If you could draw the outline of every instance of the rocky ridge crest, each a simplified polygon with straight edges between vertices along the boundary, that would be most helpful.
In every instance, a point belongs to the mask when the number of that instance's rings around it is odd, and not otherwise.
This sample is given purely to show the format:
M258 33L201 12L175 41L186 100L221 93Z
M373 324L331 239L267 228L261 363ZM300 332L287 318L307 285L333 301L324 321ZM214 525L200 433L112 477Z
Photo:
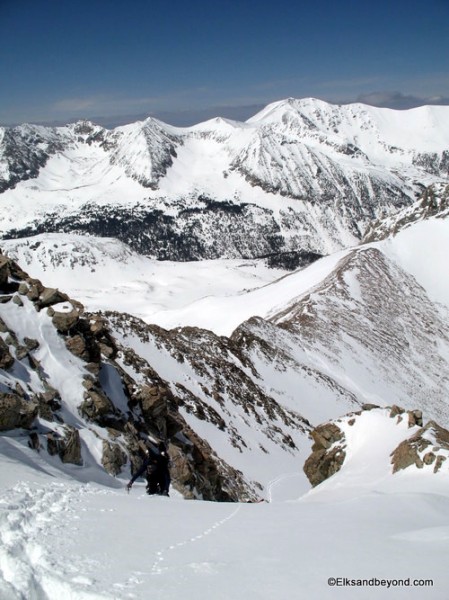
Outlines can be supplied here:
M107 320L100 315L86 313L82 305L58 290L46 288L41 282L28 276L19 266L4 255L0 255L0 423L0 432L18 430L29 436L29 445L37 451L59 456L62 461L82 466L85 449L79 431L85 431L102 443L102 465L109 474L115 476L125 468L135 471L143 459L148 441L168 440L172 466L173 485L186 497L231 501L255 498L257 486L245 480L242 474L231 467L186 423L180 409L186 402L184 393L175 394L149 363L128 349L123 350L111 334ZM48 366L49 355L52 361L62 361L58 366L67 380L78 378L80 383L73 394ZM19 324L22 320L30 330L35 319L40 320L34 330L47 332L40 340L25 337ZM51 344L60 344L58 353L53 352ZM196 398L192 396L188 399L194 406Z

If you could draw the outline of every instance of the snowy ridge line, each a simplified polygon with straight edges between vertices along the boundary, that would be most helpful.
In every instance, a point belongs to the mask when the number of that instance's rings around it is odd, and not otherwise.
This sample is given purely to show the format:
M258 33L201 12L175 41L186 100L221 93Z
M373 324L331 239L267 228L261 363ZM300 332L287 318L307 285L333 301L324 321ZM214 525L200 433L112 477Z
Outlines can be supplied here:
M0 221L1 237L19 238L60 231L117 237L142 255L164 260L188 260L270 256L273 261L285 265L285 252L299 266L316 254L325 255L358 242L372 221L411 204L426 185L446 183L449 160L449 107L425 107L421 110L396 111L359 105L334 106L314 99L289 99L271 105L246 123L227 123L219 118L190 128L173 128L151 118L109 131L86 121L58 128L26 126L7 129L0 143L0 192L4 209Z
M170 552L196 542L208 536L214 532L236 516L241 509L241 505L238 505L228 516L216 522L211 526L199 534L186 539L175 544L173 544L161 550L156 552L156 558L151 568L151 575L160 575L170 567L163 567L161 563L165 562L165 555Z
M79 587L93 584L88 578L78 577L68 580L67 573L61 572L57 563L45 549L52 546L52 539L67 532L67 513L75 513L74 503L80 501L80 494L86 493L86 486L79 486L76 494L71 492L64 483L53 483L47 486L34 488L26 483L20 483L4 493L0 499L0 597L4 600L52 600L56 598L87 600L98 600L109 597L97 593L93 594ZM58 519L63 513L65 518ZM61 574L55 577L55 571Z

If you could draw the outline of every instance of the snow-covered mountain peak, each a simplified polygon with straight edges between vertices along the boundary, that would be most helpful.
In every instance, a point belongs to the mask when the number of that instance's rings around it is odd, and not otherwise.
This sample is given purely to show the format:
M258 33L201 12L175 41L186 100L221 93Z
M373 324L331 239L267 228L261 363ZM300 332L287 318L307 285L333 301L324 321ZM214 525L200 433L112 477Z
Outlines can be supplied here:
M223 135L228 136L236 132L250 128L250 126L246 123L220 117L216 117L184 129L187 134L194 134L198 132L203 133L207 133L219 137Z
M447 150L448 144L449 126L445 117L448 111L446 106L425 106L407 110L397 110L370 106L359 103L340 105L331 104L324 101L312 98L296 99L290 98L271 104L247 121L254 124L290 127L296 127L298 134L304 135L308 132L316 132L328 136L336 135L347 142L359 144L364 151L368 151L370 145L385 144L397 149L427 151L431 149ZM415 136L419 130L419 139L411 137L412 131Z
M4 211L0 222L4 236L21 237L61 229L99 235L115 235L140 252L162 259L186 260L202 258L275 256L298 251L312 256L325 254L355 244L372 220L410 204L426 185L447 180L449 167L449 108L435 107L415 112L378 109L361 105L334 106L315 99L288 99L272 104L245 123L218 118L187 128L175 128L152 118L108 131L87 121L61 128L19 128L3 130L0 146L0 190Z
M315 111L330 108L333 106L321 100L313 98L308 98L296 99L291 97L276 102L270 103L255 115L247 120L246 122L255 124L260 123L275 123L280 121L288 115L294 115L298 116L302 113L306 114Z

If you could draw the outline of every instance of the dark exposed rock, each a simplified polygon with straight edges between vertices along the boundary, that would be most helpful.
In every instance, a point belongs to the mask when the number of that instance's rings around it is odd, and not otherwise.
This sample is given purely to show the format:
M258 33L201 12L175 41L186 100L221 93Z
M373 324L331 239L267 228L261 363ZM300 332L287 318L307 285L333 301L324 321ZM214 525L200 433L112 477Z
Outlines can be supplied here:
M29 287L27 283L25 282L21 282L19 285L18 289L18 293L22 295L27 295L29 291Z
M0 289L2 289L6 286L8 282L9 270L9 259L3 255L1 253L0 258Z
M438 455L436 459L434 468L433 472L436 473L439 471L443 464L447 459L445 456L441 455Z
M167 435L166 421L168 413L168 401L169 391L165 388L161 386L143 386L135 395L140 404L143 416L147 423L155 425L161 437L165 438Z
M31 354L27 352L26 356L27 356L30 367L40 373L40 375L43 375L43 371L40 362Z
M401 415L405 412L404 409L396 405L394 405L391 407L390 414L390 418L393 418L399 415Z
M75 309L69 312L61 312L57 311L53 313L52 317L52 321L57 330L61 333L65 334L75 326L78 321L80 316L78 311Z
M31 432L29 436L29 440L28 444L31 449L38 451L40 450L40 442L38 434L35 432Z
M379 406L371 403L366 403L362 404L362 410L367 411L369 411L380 408Z
M35 304L41 308L47 307L62 302L69 300L67 294L61 292L57 289L51 288L44 288L39 298Z
M429 421L425 426L420 429L411 437L403 441L394 451L391 455L391 462L393 466L393 473L414 465L419 468L423 468L424 464L431 464L436 461L434 472L437 472L446 457L437 453L442 449L449 452L449 431L443 428L433 421ZM429 441L429 436L435 441ZM432 446L432 451L428 450Z
M414 465L419 468L423 468L423 462L419 456L417 445L413 443L413 439L409 439L403 441L394 451L391 456L392 457L393 473L403 469L405 469L412 465ZM421 442L421 448L423 449L431 443Z
M16 356L17 360L22 360L28 355L28 351L27 347L21 345L17 345L16 350Z
M408 411L408 425L409 427L418 426L422 427L423 425L423 418L422 411L420 410L416 410L412 411Z
M59 454L61 450L64 445L64 443L60 436L54 432L48 432L46 436L47 440L47 452L52 456Z
M102 464L108 473L114 476L118 475L121 471L123 466L127 464L127 456L125 452L121 449L120 445L116 443L112 443L104 439L103 441Z
M98 375L100 371L101 366L99 362L89 362L89 363L85 365L85 369L94 375Z
M39 417L40 417L48 421L53 421L53 412L51 407L49 403L45 402L41 395L39 396L38 397L38 411Z
M66 346L70 352L76 356L81 358L85 360L89 360L89 355L86 346L85 340L82 335L79 334L72 337L66 338Z
M317 485L339 471L344 461L346 455L345 450L345 439L344 434L336 424L332 423L328 423L319 426L313 430L310 434L314 441L312 448L312 453L305 462L303 469L313 487Z
M98 315L92 315L89 320L90 328L91 332L97 337L100 337L106 332L107 328L105 319Z
M99 348L102 355L106 358L110 359L114 357L116 353L116 349L113 347L103 342L99 342Z
M22 398L26 398L27 396L26 392L25 391L22 387L18 381L15 386L15 393Z
M52 388L47 384L45 392L38 395L37 397L39 405L39 416L49 421L53 421L55 412L61 409L61 399L59 395L58 391Z
M239 499L255 499L255 494L244 480L242 473L232 468L217 457L207 443L198 436L189 428L185 426L183 438L175 437L169 447L169 452L172 464L171 471L174 487L187 498L201 498L205 500L232 501Z
M338 426L333 423L328 423L330 424L321 425L316 428L311 432L311 436L318 448L328 449L336 442L341 441L344 437L343 433Z
M9 347L0 336L0 368L7 370L13 366L14 362L14 358L9 351Z
M27 400L13 393L0 393L0 431L5 431L20 428L29 429L32 425L38 413L38 404L31 400Z
M24 337L23 342L28 351L32 351L38 348L39 346L39 342L35 339Z
M28 278L27 282L29 288L27 294L28 299L34 302L37 301L45 289L40 280Z
M100 423L102 422L102 418L115 411L111 402L101 390L90 389L84 393L84 400L79 408L80 412L87 418Z
M432 452L427 452L423 457L423 463L426 465L434 464L432 463L435 462L436 458L436 455Z
M41 395L42 401L48 405L52 411L56 411L61 409L61 399L58 391L53 388L46 383L46 391Z
M3 320L3 319L0 318L0 331L1 333L5 333L9 331L8 328Z
M79 432L77 429L69 428L63 441L64 443L62 448L60 448L59 453L61 459L63 463L69 463L81 466L83 463L81 449L81 444Z
M95 378L90 376L86 376L83 380L82 384L85 389L88 390L95 388L96 384L96 380Z

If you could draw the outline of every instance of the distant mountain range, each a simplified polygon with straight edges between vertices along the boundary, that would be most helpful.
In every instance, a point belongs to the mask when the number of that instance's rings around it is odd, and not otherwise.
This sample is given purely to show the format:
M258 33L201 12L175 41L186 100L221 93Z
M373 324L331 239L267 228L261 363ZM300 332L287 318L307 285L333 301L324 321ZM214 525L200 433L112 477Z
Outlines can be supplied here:
M294 267L358 242L373 221L411 205L429 184L447 182L449 169L449 106L427 106L401 112L357 104L338 106L312 99L299 100L287 99L270 105L244 123L217 118L188 128L176 128L151 118L111 130L86 122L51 128L29 125L0 129L0 196L3 209L0 221L0 229L3 239L23 237L46 232L74 232L118 238L138 252L157 259L190 260L209 258L271 257L272 263Z

